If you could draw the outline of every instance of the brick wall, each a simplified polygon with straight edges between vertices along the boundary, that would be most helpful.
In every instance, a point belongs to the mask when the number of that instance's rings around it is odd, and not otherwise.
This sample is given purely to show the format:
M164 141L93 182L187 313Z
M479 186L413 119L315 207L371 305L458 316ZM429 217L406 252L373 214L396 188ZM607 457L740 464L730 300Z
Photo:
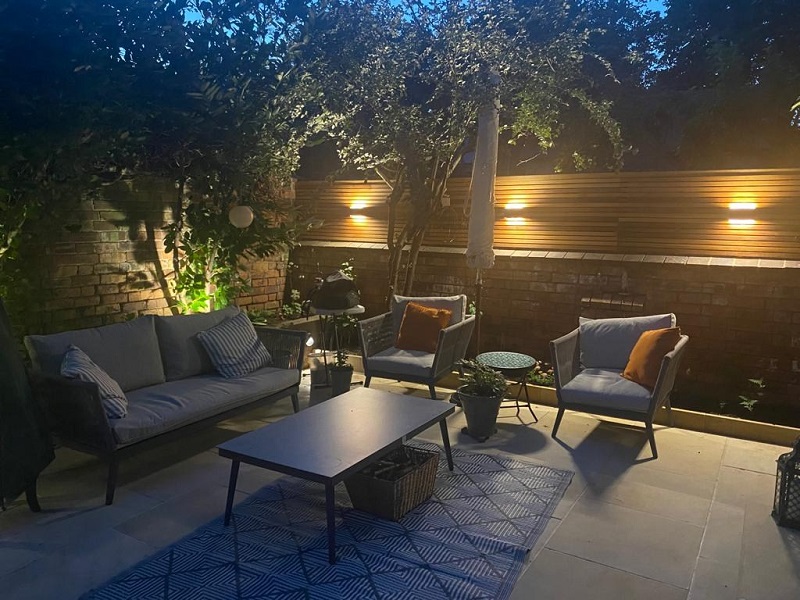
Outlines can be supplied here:
M42 236L43 243L29 245L27 257L30 265L31 290L36 299L25 307L27 332L49 332L102 325L148 314L171 314L173 304L168 283L172 276L172 257L164 252L164 226L170 221L175 189L161 182L137 181L135 186L115 185L101 196L84 200L55 233L51 231ZM277 309L282 299L286 273L286 255L247 264L253 290L235 302L250 309Z
M770 406L795 406L800 420L798 364L800 349L800 263L774 260L608 255L558 252L499 251L494 269L484 271L481 336L481 350L502 349L523 352L548 361L548 341L575 328L579 315L597 317L674 312L683 331L691 338L679 380L676 405L726 402L730 410L747 387L746 378L764 377L767 387L754 416L770 410ZM295 280L311 281L317 269L327 273L352 256L367 316L382 312L385 308L387 252L377 244L363 244L358 247L323 242L307 243L293 252L292 261L298 265ZM440 295L463 293L475 300L475 271L466 267L462 249L429 249L421 254L414 293Z

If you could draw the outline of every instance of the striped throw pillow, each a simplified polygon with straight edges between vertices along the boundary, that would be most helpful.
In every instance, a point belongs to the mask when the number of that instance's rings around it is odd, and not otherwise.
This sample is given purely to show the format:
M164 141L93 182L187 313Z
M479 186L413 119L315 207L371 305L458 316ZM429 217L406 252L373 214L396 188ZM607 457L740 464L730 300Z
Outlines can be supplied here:
M118 383L100 367L94 363L88 355L75 345L70 345L62 360L60 370L61 376L97 384L101 400L106 413L107 417L113 419L126 417L128 410L128 400Z
M209 329L198 333L197 337L207 352L212 363L219 374L226 378L233 378L246 375L271 363L271 357L263 343L259 340L256 331L244 311L238 314Z

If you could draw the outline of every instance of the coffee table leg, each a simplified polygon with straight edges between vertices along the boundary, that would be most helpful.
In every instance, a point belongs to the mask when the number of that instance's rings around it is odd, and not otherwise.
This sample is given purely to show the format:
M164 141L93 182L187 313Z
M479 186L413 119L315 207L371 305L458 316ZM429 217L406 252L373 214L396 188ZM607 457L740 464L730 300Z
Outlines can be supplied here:
M327 530L328 542L329 563L334 565L336 561L335 538L335 527L334 504L334 485L331 483L325 483L326 503Z
M445 449L449 470L453 472L454 467L451 450L449 439L449 436L445 419L440 420L440 427L443 443Z
M229 481L229 485L226 504L224 520L224 525L228 526L229 524L232 510L232 506L236 488L240 463L238 460L233 459L232 461Z

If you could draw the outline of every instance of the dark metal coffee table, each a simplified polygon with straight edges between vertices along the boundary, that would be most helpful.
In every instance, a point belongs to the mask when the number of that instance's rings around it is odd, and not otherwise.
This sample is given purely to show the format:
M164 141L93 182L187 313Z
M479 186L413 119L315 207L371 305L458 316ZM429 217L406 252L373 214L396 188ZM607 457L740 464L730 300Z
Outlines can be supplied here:
M220 455L232 460L224 523L229 525L240 462L325 484L329 562L335 563L334 489L335 485L436 423L439 423L449 469L453 471L453 462L445 418L454 412L455 406L438 401L389 393L366 388L353 390L217 446Z

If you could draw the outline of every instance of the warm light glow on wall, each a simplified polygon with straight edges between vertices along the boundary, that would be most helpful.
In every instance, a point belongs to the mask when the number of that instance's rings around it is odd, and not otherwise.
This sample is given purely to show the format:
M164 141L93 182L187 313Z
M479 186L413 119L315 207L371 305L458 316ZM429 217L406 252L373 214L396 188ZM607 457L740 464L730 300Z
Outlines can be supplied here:
M504 222L508 225L512 225L516 226L519 225L523 225L526 221L526 219L521 217L506 217Z
M366 208L367 207L367 203L365 201L357 200L351 203L349 208L352 210L362 210Z
M757 208L757 204L754 202L733 202L729 204L729 210L754 210Z
M733 227L738 228L748 228L753 226L757 223L755 219L746 219L730 218L728 220L728 224Z
M358 223L364 223L368 220L367 216L363 215L350 215L350 218L353 222Z
M521 210L525 208L525 204L522 202L510 202L505 205L505 209L508 210Z

